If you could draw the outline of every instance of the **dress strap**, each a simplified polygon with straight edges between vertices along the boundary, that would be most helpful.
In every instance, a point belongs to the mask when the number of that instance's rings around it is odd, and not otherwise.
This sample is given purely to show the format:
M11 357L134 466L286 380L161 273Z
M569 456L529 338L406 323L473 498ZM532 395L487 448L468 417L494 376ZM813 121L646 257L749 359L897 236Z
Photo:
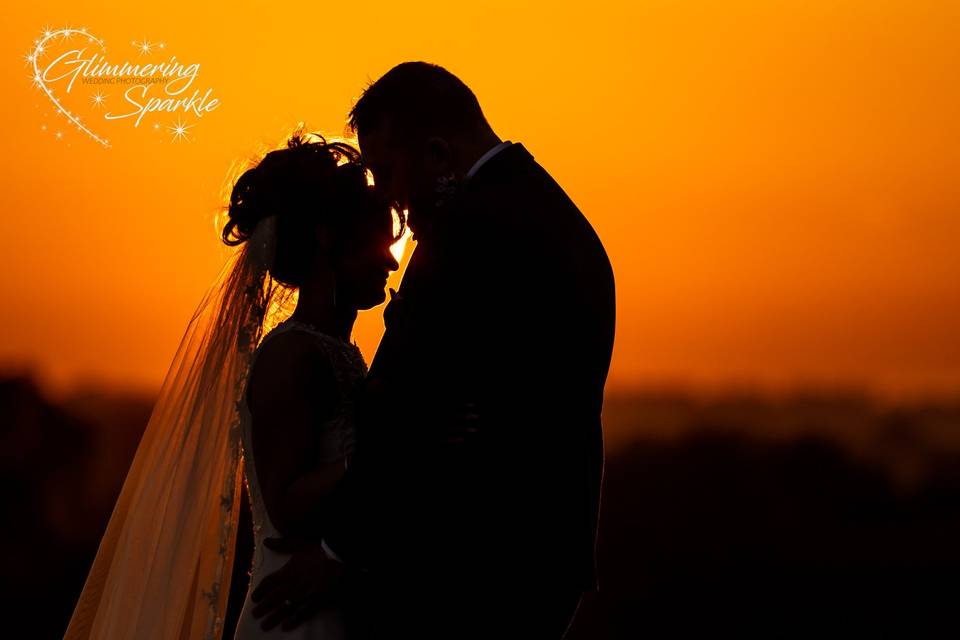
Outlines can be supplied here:
M296 320L288 319L278 325L270 335L291 330L300 330L311 334L321 339L325 347L332 347L343 353L349 354L351 360L360 359L358 360L363 361L362 353L356 343L351 343L325 332L321 331L311 324Z

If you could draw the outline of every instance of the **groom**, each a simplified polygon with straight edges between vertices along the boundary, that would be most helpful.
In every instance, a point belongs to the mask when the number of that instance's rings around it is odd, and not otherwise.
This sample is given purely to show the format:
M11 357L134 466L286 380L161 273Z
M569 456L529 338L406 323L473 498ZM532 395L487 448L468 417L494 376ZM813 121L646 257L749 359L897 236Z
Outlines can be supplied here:
M386 331L372 364L358 422L358 449L333 504L324 506L322 543L298 548L285 568L262 581L253 594L266 625L293 626L341 596L351 606L355 637L484 638L562 638L583 593L596 587L594 552L603 460L601 407L614 336L614 280L605 251L586 218L522 144L501 140L488 124L471 89L439 65L408 61L393 68L365 91L349 115L366 164L373 174L377 191L406 211L417 243L399 291L385 309ZM571 144L571 153L588 152Z

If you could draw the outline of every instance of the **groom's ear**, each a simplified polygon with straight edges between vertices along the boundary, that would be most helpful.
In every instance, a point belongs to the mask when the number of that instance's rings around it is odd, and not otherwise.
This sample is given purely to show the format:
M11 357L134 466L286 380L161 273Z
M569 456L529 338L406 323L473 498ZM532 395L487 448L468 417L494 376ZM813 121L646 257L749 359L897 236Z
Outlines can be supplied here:
M426 142L427 161L431 168L437 173L445 173L449 168L451 161L451 151L449 143L443 138L436 136L431 136Z

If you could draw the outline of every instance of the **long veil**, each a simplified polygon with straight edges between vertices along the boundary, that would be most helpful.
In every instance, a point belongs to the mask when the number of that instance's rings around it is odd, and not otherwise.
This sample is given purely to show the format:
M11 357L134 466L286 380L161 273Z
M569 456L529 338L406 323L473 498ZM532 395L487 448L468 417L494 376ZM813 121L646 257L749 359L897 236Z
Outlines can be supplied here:
M266 272L272 259L275 218L261 220L249 241L235 254L206 295L189 324L166 378L128 473L64 638L68 639L211 639L220 637L230 582L239 505L242 462L238 423L238 408L251 356L261 337L276 288Z

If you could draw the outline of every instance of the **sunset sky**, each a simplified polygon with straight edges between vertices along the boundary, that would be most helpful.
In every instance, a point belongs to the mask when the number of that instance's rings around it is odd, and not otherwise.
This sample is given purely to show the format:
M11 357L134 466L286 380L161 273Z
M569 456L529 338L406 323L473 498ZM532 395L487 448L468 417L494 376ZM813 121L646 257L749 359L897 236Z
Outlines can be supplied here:
M499 136L524 143L593 222L612 260L618 289L617 338L609 389L651 385L794 387L844 385L895 393L960 391L960 4L953 0L650 2L300 3L137 2L87 3L53 1L12 5L5 10L0 68L3 75L3 250L0 254L0 369L31 369L59 388L85 382L143 389L158 387L192 311L229 253L219 243L214 222L230 167L276 145L300 120L313 130L341 134L346 114L364 86L400 61L422 59L446 66L472 87ZM200 64L193 88L220 101L209 113L149 113L136 128L130 118L106 121L103 113L126 110L123 86L52 83L66 108L112 144L107 149L66 121L32 80L26 56L45 28L83 27L103 41L111 63L179 62ZM362 315L355 337L369 361L382 329L379 309ZM177 120L186 126L185 139L174 139ZM496 229L490 228L490 252L496 253ZM131 43L151 43L147 54Z

